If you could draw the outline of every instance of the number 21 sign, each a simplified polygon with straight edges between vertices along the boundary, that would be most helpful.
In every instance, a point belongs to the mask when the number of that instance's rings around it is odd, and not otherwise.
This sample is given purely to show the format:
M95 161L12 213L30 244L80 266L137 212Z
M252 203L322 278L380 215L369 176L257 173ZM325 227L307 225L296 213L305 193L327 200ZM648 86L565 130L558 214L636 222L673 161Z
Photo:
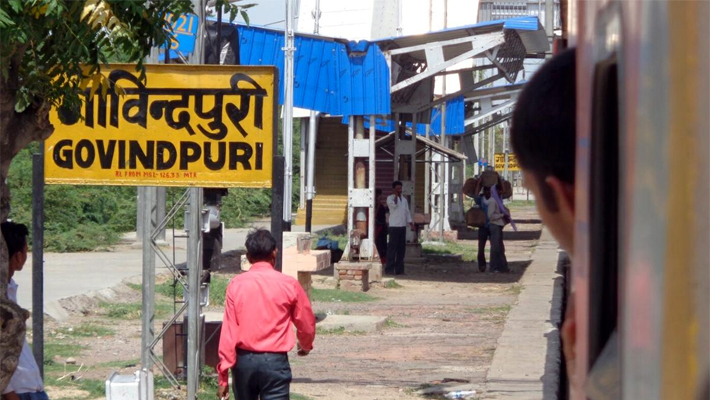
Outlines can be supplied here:
M198 28L199 21L197 16L193 14L185 14L179 16L171 25L175 36L171 39L169 55L171 59L178 58L178 52L185 56L189 55L193 52ZM173 17L171 13L166 14L166 19L170 21Z

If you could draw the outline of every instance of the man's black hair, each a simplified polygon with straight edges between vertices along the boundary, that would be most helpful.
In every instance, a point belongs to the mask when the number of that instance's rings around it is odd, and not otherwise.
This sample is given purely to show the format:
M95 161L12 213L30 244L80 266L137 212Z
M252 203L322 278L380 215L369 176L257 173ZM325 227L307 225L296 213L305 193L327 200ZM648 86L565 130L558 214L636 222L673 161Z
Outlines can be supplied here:
M535 174L545 203L551 210L557 210L557 204L551 189L545 180L548 176L554 176L566 183L574 184L575 174L576 114L576 52L573 47L560 53L541 66L524 88L518 98L513 115L510 135L511 143L519 165L525 170Z
M269 231L265 229L257 229L250 232L247 236L245 244L248 256L250 257L252 262L265 261L270 260L271 254L276 248L276 241Z
M377 188L375 192L376 197L382 194L382 189Z
M397 180L392 183L392 187L393 189L397 186L402 186L402 182Z
M8 257L10 258L15 254L23 251L27 243L28 229L26 225L17 223L10 221L6 221L0 224L1 231L8 249Z

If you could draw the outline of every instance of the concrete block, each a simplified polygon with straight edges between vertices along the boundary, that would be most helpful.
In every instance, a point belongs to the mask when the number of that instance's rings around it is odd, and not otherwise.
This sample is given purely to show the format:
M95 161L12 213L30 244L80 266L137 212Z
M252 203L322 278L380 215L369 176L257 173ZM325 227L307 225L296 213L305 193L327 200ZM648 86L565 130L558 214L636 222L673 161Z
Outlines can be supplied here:
M376 332L382 330L386 323L386 317L376 316L335 315L327 315L323 320L317 323L317 327L326 330L344 329L350 331Z

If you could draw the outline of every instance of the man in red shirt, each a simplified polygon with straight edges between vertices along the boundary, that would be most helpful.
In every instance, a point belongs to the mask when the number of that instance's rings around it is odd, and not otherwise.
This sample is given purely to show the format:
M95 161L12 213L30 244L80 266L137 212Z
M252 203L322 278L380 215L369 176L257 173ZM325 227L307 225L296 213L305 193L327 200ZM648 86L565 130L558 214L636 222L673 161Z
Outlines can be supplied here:
M219 363L217 367L219 387L217 394L219 398L229 399L228 380L228 371L232 366L233 388L236 400L288 400L292 376L287 354L294 346L297 336L299 345L298 356L307 356L312 349L315 336L315 319L308 297L296 279L274 270L277 251L275 240L268 230L260 229L251 232L246 239L247 258L252 265L249 271L232 279L226 291L225 308L219 347ZM292 328L292 323L297 329L297 335Z

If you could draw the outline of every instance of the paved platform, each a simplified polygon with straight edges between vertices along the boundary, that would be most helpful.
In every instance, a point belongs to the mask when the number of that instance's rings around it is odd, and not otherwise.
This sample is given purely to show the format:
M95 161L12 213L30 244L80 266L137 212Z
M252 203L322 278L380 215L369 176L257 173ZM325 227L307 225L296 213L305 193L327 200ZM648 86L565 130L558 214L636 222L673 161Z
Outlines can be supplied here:
M329 315L317 323L318 328L326 330L331 330L344 329L348 331L375 332L382 330L386 324L386 317L372 316L340 315Z
M539 243L534 253L532 262L521 279L522 289L517 303L509 312L503 332L498 342L486 381L486 399L513 399L517 400L540 399L556 399L559 379L561 343L557 327L561 320L561 310L563 295L563 278L557 271L560 254L557 243L547 230L543 229Z
M142 271L142 249L129 246L119 246L116 251L108 252L60 253L44 253L44 312L54 319L66 319L66 314L62 309L57 300L80 295L93 295L103 290L117 285L127 278L141 277ZM17 272L14 277L19 285L18 296L18 304L27 309L32 309L32 257L30 252L23 271ZM251 228L225 230L224 252L243 248L246 237ZM175 263L184 263L186 259L186 239L178 237L175 241ZM156 273L168 273L167 269L156 258ZM257 221L251 226L268 228L270 225L268 221ZM336 226L314 226L312 230L317 231L336 228ZM132 232L123 236L126 241L135 240L136 234ZM167 230L166 241L173 246L172 232ZM172 258L172 247L164 250ZM299 231L303 227L294 227L293 231ZM176 236L182 233L176 231Z

